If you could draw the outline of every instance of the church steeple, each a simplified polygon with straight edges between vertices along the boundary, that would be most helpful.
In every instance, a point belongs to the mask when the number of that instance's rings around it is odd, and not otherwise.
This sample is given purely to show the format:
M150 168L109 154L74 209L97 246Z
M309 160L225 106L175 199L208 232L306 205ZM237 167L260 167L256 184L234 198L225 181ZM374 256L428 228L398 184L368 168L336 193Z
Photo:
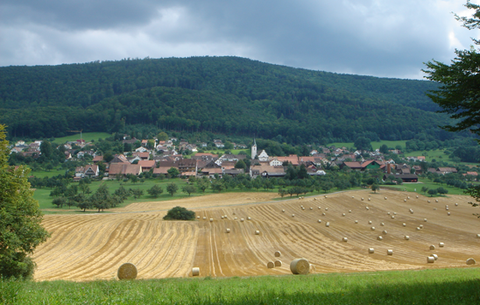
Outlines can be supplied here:
M255 158L257 155L257 149L256 140L254 136L254 142L251 148L251 159L255 159Z

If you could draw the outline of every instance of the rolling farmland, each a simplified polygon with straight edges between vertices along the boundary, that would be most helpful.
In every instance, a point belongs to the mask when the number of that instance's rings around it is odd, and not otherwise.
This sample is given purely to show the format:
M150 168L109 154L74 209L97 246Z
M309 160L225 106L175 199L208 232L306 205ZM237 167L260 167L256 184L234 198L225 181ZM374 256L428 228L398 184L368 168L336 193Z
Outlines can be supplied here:
M302 257L310 261L314 273L347 272L457 267L465 267L468 257L480 261L479 244L480 220L471 214L476 211L467 202L472 198L456 195L447 197L429 198L412 193L382 190L377 195L368 190L360 190L299 199L270 201L278 195L270 193L230 193L188 198L173 201L143 202L101 214L44 215L44 225L52 236L48 241L38 247L33 257L38 266L34 276L36 280L62 280L83 281L115 278L118 267L127 261L137 266L139 279L175 277L189 277L193 267L200 267L200 276L246 276L291 274L289 263L295 258ZM187 222L162 220L168 209L178 205L194 210L200 219ZM281 260L282 267L267 268L267 262ZM438 254L438 260L427 265L427 256ZM274 257L275 250L282 252L280 257ZM393 250L393 255L387 255L388 249ZM369 253L368 248L374 248L374 253Z

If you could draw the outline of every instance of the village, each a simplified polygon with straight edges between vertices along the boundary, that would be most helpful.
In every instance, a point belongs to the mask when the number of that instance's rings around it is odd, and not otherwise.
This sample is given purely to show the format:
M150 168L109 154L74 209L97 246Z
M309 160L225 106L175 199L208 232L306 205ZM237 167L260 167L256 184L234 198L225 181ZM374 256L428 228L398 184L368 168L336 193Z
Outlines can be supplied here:
M285 177L288 164L294 167L304 166L309 176L320 176L327 175L329 170L346 168L355 171L378 169L384 173L383 180L394 182L418 182L418 176L428 172L442 175L458 172L456 167L448 167L426 168L424 156L409 157L397 162L387 156L397 155L401 153L398 149L392 149L386 157L379 149L371 151L351 151L345 147L320 147L311 150L308 156L300 156L293 154L286 156L269 156L265 150L259 151L255 140L248 146L244 144L228 143L230 147L241 150L239 154L230 153L221 140L213 139L213 147L225 153L197 152L207 148L208 144L204 142L193 144L181 139L171 138L167 140L147 139L138 140L125 135L122 141L123 147L129 147L132 151L126 151L122 154L117 154L107 157L95 149L94 145L81 139L58 146L65 153L65 162L79 160L89 160L85 165L76 167L73 180L78 181L86 177L105 180L140 175L147 172L154 177L200 177L221 178L225 176L249 175L253 179L257 177L270 178L280 178ZM42 155L41 149L42 141L34 141L28 144L23 141L17 141L11 148L11 154L18 154L35 159ZM463 174L477 178L477 172L472 171ZM179 153L189 151L188 155ZM250 149L250 156L245 152Z

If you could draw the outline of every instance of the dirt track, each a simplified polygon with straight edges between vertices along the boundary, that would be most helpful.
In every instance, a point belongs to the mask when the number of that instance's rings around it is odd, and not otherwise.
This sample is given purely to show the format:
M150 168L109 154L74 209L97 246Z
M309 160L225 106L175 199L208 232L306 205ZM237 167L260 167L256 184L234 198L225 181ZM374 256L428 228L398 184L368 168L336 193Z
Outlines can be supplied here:
M87 215L45 215L44 226L53 235L47 242L38 247L33 257L38 266L35 275L35 280L73 280L78 281L115 278L118 267L126 261L135 264L138 270L138 278L190 277L192 267L200 267L200 276L234 276L290 274L289 264L295 258L302 257L308 259L317 273L457 267L466 267L465 260L472 257L480 264L479 239L475 235L480 232L480 220L471 214L477 211L467 203L472 198L460 196L432 199L412 193L382 190L377 194L364 190L305 198L275 202L270 201L277 194L267 193L248 193L226 194L189 198L175 201L133 204L121 209L113 209L115 213ZM194 222L166 221L161 220L168 209L178 205L194 210L201 218ZM278 259L283 262L283 267L268 269L266 263ZM434 253L438 255L438 260L433 264L427 264L427 256ZM275 258L274 251L281 251L281 257ZM376 250L374 254L367 253L370 246ZM387 249L393 249L393 256L387 255ZM436 245L436 250L429 250L430 245ZM410 235L410 240L405 240L404 235ZM341 241L343 237L348 237L348 242ZM259 230L261 234L255 236L255 230ZM441 241L446 247L438 247ZM231 232L226 234L226 228L230 228ZM445 205L450 207L446 212Z

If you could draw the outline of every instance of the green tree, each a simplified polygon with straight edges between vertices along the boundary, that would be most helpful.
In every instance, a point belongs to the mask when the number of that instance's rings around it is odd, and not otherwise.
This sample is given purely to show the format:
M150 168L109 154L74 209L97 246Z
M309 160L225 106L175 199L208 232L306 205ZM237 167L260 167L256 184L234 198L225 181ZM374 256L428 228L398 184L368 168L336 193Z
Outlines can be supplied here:
M380 189L378 185L376 184L372 184L371 188L374 193L375 193Z
M167 185L167 192L172 196L177 192L178 188L178 187L175 183L171 183Z
M379 151L383 154L388 154L389 150L388 151L388 146L385 144L384 144L380 146Z
M161 132L157 135L157 139L160 141L166 141L168 140L168 136L167 133L163 132Z
M429 192L428 193L431 197L437 194L438 193L437 189L431 189L427 191Z
M195 186L191 185L185 185L182 189L183 192L188 193L189 197L191 194L192 193L196 192L196 190Z
M174 167L171 167L171 168L167 170L168 174L173 178L176 178L180 173L178 169Z
M237 161L235 165L235 168L240 169L246 169L246 165L244 161L241 159Z
M5 126L0 124L0 276L7 277L29 278L33 275L35 264L28 255L33 253L35 249L38 245L46 240L49 235L47 231L41 226L42 218L42 214L39 208L38 202L33 198L33 192L28 181L29 168L22 166L16 170L8 165L9 150L5 132Z
M156 198L162 193L163 193L163 189L158 185L156 184L146 191L150 194L150 195Z
M186 208L178 206L176 206L168 211L166 215L162 218L165 220L194 220L195 218L195 212L187 210Z
M354 145L357 150L365 150L372 151L371 140L368 138L363 137L359 137L355 140Z

